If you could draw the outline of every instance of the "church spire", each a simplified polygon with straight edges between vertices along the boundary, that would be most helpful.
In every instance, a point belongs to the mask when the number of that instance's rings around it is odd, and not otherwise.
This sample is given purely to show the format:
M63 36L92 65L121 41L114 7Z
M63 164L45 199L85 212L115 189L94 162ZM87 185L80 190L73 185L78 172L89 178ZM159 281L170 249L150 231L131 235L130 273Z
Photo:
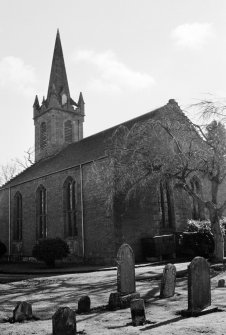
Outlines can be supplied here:
M66 94L66 95L69 100L70 96L70 95L67 77L66 71L63 54L60 37L59 30L57 30L55 45L52 62L49 84L47 96L48 103L52 94L58 95L62 93Z
M64 60L60 37L59 30L57 30L56 38L53 56L48 89L47 98L43 97L43 100L40 106L37 96L36 96L33 107L33 112L35 128L35 161L42 159L57 153L71 143L82 140L83 138L84 106L84 100L81 92L80 94L78 103L73 100L70 95Z

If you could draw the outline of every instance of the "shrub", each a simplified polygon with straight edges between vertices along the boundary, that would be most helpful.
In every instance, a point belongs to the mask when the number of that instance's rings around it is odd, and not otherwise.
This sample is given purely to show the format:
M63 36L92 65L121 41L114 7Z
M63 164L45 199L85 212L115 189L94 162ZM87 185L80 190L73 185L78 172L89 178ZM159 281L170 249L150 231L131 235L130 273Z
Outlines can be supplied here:
M0 259L7 251L7 249L4 243L0 241Z
M214 240L213 235L211 229L211 224L209 220L195 221L197 220L188 220L187 230L188 231L183 234L183 241L182 243L184 248L189 250L189 249L193 251L194 255L195 256L199 256L208 257L213 253L214 249ZM224 234L224 230L221 221L221 227Z
M187 231L192 232L197 232L207 234L212 234L211 229L211 224L209 220L204 220L200 221L198 220L194 220L190 219L192 220L188 220L187 227ZM225 235L226 225L226 218L223 217L220 221L220 225L223 235Z
M44 261L48 267L53 267L55 266L55 262L56 260L60 260L67 256L70 253L69 248L66 242L59 238L48 238L50 239L41 240L33 247L32 254L37 260Z

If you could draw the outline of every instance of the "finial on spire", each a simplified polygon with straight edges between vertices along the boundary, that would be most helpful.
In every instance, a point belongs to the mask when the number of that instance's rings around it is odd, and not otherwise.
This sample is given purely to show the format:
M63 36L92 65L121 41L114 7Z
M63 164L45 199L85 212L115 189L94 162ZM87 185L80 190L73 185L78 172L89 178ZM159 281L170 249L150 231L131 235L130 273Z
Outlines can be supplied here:
M38 101L38 97L36 94L34 102L33 107L38 108L40 107L39 100Z
M82 93L81 91L79 95L78 106L82 115L84 115L84 106L85 104Z
M85 104L83 97L82 92L80 92L78 103L79 107L80 106Z

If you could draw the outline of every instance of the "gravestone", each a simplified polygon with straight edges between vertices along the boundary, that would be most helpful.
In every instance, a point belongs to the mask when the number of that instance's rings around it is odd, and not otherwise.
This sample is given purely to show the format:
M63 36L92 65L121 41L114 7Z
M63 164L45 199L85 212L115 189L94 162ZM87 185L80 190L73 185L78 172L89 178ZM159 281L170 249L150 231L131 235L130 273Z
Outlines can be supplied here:
M25 301L23 302L18 302L14 310L13 311L13 322L21 322L25 320L31 320L32 318L32 308L31 304Z
M207 307L211 305L211 296L210 273L210 268L208 262L204 258L200 257L195 257L192 261L188 267L188 311L192 313L200 312Z
M117 291L122 295L133 293L136 291L135 282L135 264L133 251L131 247L127 244L125 243L123 244L122 244L118 251L117 256Z
M53 335L76 335L76 315L75 311L74 311L68 307L60 307L55 313L52 318L52 323Z
M164 269L163 272L160 289L160 297L162 298L166 298L174 296L175 291L176 279L176 267L172 264L167 264Z
M224 279L220 279L218 282L218 287L225 287L225 280Z
M78 304L78 309L77 313L85 313L90 312L90 308L91 302L89 296L83 296L79 299Z
M121 296L119 292L113 292L115 293L111 293L109 297L108 305L108 309L112 311L118 309L116 308L120 308L121 304L120 296L121 298Z
M144 300L142 299L135 299L131 301L130 309L131 308L132 325L135 326L143 325L144 324L146 320L145 313Z

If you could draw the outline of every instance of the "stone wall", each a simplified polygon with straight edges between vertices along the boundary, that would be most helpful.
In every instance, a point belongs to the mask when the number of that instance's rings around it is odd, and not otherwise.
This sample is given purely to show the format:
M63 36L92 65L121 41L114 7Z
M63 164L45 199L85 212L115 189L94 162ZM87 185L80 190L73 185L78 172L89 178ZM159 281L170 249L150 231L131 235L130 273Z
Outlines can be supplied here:
M84 116L79 114L75 112L70 112L62 110L50 109L44 113L34 119L35 131L35 160L37 161L42 158L50 155L63 149L69 143L65 143L64 134L64 122L68 120L72 120L72 142L77 142L83 138L83 126ZM46 122L47 128L47 145L45 149L41 150L40 147L40 126L42 122Z
M103 190L100 192L99 188L95 187L93 182L90 178L91 164L82 166L82 175L79 167L27 182L20 185L11 187L11 237L13 232L13 200L17 191L21 192L23 205L23 243L22 252L24 256L31 256L33 246L36 242L36 190L41 185L45 186L47 193L47 238L58 237L64 238L64 224L63 201L63 185L67 177L70 176L77 182L77 210L78 238L74 238L75 242L75 256L72 260L83 259L83 252L85 253L84 260L93 263L110 263L114 257L115 251L113 232L113 227L111 217L107 212L105 206L105 201L106 195ZM8 246L8 218L9 208L8 199L9 190L0 190L0 200L1 204L0 215L0 224L2 232L1 239ZM81 202L81 175L82 177L82 184L83 209ZM67 240L71 246L72 241L69 237ZM83 242L83 233L84 235L84 245Z
M103 169L106 163L105 161L96 162L94 171L92 164L83 165L83 183L84 215L85 255L85 261L89 263L106 264L114 264L114 258L116 254L114 235L114 228L112 216L112 210L106 205L107 195L107 185L102 181L98 179L101 178L101 169Z

